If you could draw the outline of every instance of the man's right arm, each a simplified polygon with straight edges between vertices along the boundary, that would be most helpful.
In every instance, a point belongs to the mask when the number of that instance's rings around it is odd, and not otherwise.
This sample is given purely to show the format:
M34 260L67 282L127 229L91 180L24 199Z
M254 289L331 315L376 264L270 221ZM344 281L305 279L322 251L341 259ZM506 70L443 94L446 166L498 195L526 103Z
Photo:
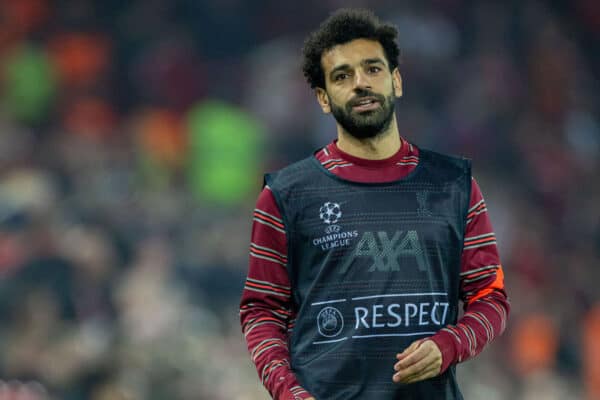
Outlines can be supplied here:
M291 287L287 270L287 247L285 230L282 218L270 188L266 185L258 199L254 215L252 228L248 274L240 305L240 317L242 328L252 360L263 384L274 399L289 400L310 398L310 394L301 387L291 369L288 345L288 335L293 326L295 317L291 297Z

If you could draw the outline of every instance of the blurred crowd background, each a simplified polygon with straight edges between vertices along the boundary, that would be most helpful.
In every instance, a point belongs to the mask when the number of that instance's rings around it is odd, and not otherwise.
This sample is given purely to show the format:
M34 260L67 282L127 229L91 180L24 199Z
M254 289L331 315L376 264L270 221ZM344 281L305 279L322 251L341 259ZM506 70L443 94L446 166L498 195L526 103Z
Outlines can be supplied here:
M300 51L305 35L340 6L367 6L399 28L405 94L396 107L402 136L420 146L472 158L498 237L512 308L508 331L478 358L460 365L458 374L466 399L600 399L600 3L596 0L532 1L403 0L368 1L188 0L0 0L0 400L162 400L166 399L263 400L268 398L249 359L238 321L238 306L247 266L251 215L264 173L304 157L336 137L332 117L323 116L300 71Z

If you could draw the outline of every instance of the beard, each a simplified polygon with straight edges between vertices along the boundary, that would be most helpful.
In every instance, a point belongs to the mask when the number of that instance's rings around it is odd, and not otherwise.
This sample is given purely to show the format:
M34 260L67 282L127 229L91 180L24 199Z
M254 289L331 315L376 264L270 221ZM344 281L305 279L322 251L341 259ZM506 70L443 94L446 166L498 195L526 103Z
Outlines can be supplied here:
M346 132L357 139L362 139L373 138L385 132L389 127L394 114L394 103L395 99L393 93L387 96L371 92L367 90L360 90L355 97L343 106L339 106L329 99L332 113L337 122L341 125ZM375 97L380 105L378 109L360 112L354 112L353 107L363 97Z

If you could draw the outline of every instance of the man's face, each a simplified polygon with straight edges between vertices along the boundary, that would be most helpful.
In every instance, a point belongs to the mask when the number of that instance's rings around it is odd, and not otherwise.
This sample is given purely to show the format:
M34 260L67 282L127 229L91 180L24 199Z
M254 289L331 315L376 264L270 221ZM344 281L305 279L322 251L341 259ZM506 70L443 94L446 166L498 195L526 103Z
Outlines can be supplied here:
M331 112L338 123L349 134L359 139L374 137L387 130L394 115L394 99L401 96L401 80L397 68L391 73L380 42L364 39L357 39L345 44L336 46L323 54L322 59L326 89L318 88L317 95L319 102L325 113Z

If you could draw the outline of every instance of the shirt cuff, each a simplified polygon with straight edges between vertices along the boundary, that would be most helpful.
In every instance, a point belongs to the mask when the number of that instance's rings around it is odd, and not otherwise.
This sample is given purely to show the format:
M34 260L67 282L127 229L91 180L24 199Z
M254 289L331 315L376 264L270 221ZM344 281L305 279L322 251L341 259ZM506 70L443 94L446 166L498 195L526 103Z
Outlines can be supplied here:
M279 396L273 396L278 400L304 400L311 397L314 397L303 388L301 387L292 371L287 371L287 373L283 376L278 377L279 386L276 390Z
M280 400L304 400L315 396L313 396L305 390L298 386L296 386L296 387L289 390L284 391L284 393L280 398Z
M457 355L456 344L454 339L450 333L443 331L439 331L434 335L430 338L438 347L442 355L442 365L440 370L440 374L444 373L451 365L457 363Z
M304 400L315 396L313 396L304 390L303 391L298 393L299 394L291 394L290 392L290 397L286 397L285 400Z

